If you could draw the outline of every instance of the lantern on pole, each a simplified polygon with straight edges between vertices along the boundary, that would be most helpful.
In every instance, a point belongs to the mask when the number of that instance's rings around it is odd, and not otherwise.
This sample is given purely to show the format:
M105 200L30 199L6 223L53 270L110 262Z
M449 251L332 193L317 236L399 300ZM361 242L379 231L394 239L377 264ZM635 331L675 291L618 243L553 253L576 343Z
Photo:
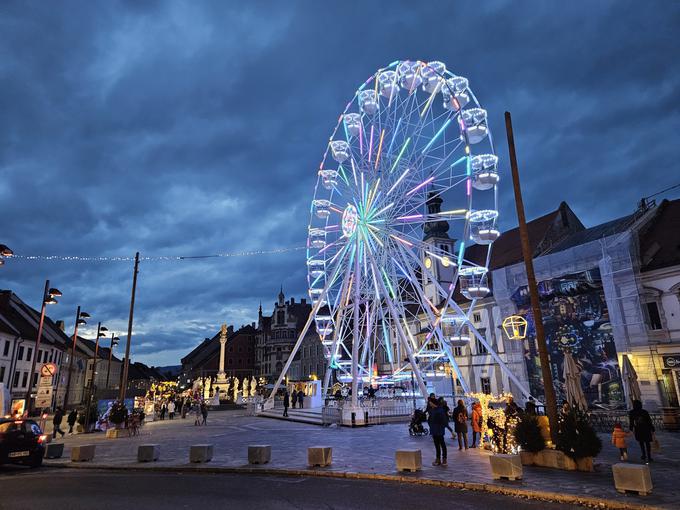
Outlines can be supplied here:
M513 315L504 319L502 323L502 328L510 340L522 340L526 338L528 325L526 320L522 317L517 315Z

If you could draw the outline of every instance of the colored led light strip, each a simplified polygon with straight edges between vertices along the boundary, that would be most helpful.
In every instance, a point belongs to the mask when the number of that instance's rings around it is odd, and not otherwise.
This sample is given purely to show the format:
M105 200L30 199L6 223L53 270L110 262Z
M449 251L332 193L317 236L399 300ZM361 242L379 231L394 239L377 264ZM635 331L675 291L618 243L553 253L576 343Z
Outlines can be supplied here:
M396 218L396 220L401 221L408 221L413 220L420 219L424 218L422 214L414 214L416 215L412 215L404 216Z
M439 90L440 88L440 83L438 83L435 87L428 100L420 115L421 119L423 117L429 108L435 96Z
M410 247L413 247L414 245L408 241L401 238L393 234L389 234L390 236L391 237L400 242Z
M406 175L410 170L410 168L407 168L392 186L388 192L387 193L388 196L398 185L404 178Z
M395 141L397 135L399 131L400 125L402 121L402 117L399 117L396 127L394 130L388 149L388 154L392 154L392 148Z
M409 144L411 140L410 136L405 142L400 151L397 157L390 170L390 173L394 171L394 170L397 166L401 158Z
M385 130L383 129L381 133L379 143L377 155L376 157L374 169L376 169L377 170L380 159L383 143L384 136L385 134Z
M406 193L407 196L411 195L434 180L435 176L432 176L414 188L410 191Z
M370 138L369 145L368 158L368 162L370 163L372 159L373 140L374 134L374 125L371 125Z
M450 123L452 119L450 117L441 127L435 135L428 143L425 147L422 152L422 154L425 154L431 147L434 143L443 133Z

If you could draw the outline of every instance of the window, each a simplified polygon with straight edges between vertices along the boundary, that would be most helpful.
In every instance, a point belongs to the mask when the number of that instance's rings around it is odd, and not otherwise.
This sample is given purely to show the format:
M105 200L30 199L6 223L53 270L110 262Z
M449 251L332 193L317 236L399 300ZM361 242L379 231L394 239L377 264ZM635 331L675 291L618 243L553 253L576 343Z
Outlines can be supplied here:
M27 386L28 378L28 372L23 372L22 382L21 386L22 388Z
M482 322L481 321L481 313L477 312L473 313L473 322L478 323Z
M658 330L662 329L661 319L657 302L655 301L646 303L647 319L648 329L653 330Z
M42 355L43 351L42 350L38 350L37 355L37 362L40 363L42 362Z
M480 379L482 391L485 394L491 394L491 385L490 378L484 378L484 377Z
M17 360L23 360L24 351L24 347L22 346L20 346L18 352Z
M33 352L33 348L29 347L27 349L27 354L26 361L31 361Z
M488 351L486 347L479 339L479 338L475 337L476 347L476 351L478 355L488 354ZM480 329L480 333L483 337L483 334L481 330Z
M8 356L10 347L10 342L7 340L6 339L4 346L3 352L3 356Z
M462 356L463 354L463 348L459 346L455 346L457 347L453 347L453 355L456 356Z
M4 383L4 378L6 369L3 365L1 368L0 366L0 383Z
M38 382L38 378L39 374L36 372L35 372L33 377L33 381L32 386L36 386Z
M233 360L234 359L230 358L228 360L228 365L233 365Z
M19 382L20 373L19 371L15 371L14 376L14 378L12 386L16 388L17 387Z

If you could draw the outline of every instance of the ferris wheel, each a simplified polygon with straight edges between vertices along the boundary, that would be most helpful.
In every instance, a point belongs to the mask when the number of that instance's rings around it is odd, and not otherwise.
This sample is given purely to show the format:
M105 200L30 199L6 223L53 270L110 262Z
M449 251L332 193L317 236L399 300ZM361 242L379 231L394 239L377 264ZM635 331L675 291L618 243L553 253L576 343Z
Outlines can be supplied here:
M487 120L487 112L480 105L465 78L451 72L443 62L396 61L369 77L357 90L337 120L317 173L317 181L311 205L306 258L308 290L313 306L307 326L314 324L324 349L326 360L338 380L351 383L354 397L360 384L395 384L414 376L422 394L426 392L425 379L431 377L437 367L446 362L453 368L465 391L469 389L455 361L456 349L468 345L472 334L481 339L496 361L501 361L453 298L455 292L474 302L490 293L487 272L491 245L498 237L498 162ZM466 260L466 246L480 244L475 261ZM326 391L331 370L327 370L324 385ZM288 364L274 388L280 384Z

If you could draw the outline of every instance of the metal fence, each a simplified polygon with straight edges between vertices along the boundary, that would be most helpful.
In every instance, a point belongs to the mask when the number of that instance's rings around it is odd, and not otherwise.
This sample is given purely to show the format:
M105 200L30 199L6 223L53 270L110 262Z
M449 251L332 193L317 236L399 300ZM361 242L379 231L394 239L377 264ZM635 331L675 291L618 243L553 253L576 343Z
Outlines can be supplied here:
M615 423L620 422L627 429L629 422L628 413L624 411L620 412L598 412L597 411L589 413L589 419L594 429L598 432L607 433L612 431ZM664 425L661 414L654 414L650 413L653 425L656 430L664 430Z
M340 425L342 422L342 407L338 406L324 406L322 409L322 425L327 426L334 424Z

